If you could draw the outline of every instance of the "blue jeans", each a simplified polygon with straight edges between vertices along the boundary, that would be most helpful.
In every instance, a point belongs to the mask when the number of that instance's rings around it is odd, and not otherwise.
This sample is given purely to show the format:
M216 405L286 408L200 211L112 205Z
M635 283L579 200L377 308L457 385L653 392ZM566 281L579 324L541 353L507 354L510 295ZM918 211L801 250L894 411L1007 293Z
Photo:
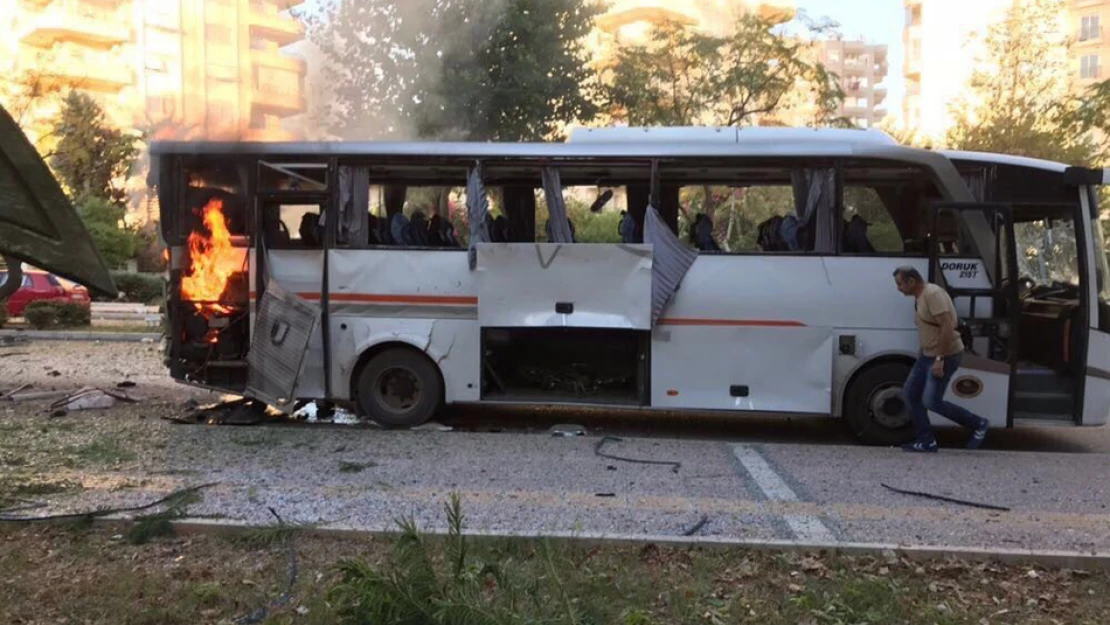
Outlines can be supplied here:
M982 418L964 408L943 400L944 396L951 379L961 364L963 354L958 354L944 358L944 376L939 378L933 375L932 370L935 361L934 357L919 355L903 387L903 394L909 409L916 433L918 442L933 442L934 438L928 412L932 411L968 429L975 430L984 422Z

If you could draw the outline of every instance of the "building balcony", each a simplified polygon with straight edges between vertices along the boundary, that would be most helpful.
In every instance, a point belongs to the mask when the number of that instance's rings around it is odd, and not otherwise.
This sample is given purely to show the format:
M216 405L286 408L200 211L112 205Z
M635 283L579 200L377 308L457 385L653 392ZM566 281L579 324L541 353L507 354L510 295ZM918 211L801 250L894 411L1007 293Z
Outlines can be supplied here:
M78 0L56 0L44 6L44 10L32 14L28 27L20 35L20 40L26 44L38 47L50 47L56 43L69 41L90 45L108 47L132 41L133 34L122 11L102 5Z
M259 36L274 41L280 46L290 45L304 39L305 33L305 27L301 22L293 18L281 14L283 4L275 2L252 1L250 5L250 30L251 36Z
M922 68L921 69L922 64L920 58L907 57L903 67L903 72L906 77L919 78L921 74Z
M41 66L43 77L56 84L99 92L116 93L135 82L134 74L122 56L110 53L100 54L87 53L83 54L71 53L52 54Z
M256 85L252 105L260 110L284 116L296 115L304 112L306 108L306 103L301 91L294 89L283 89L265 85Z
M872 98L876 106L881 104L887 99L888 92L887 88L883 87L876 87L872 92Z
M275 68L285 70L296 73L303 76L307 69L305 60L284 54L276 50L263 50L253 49L250 54L252 62L255 66L259 66Z

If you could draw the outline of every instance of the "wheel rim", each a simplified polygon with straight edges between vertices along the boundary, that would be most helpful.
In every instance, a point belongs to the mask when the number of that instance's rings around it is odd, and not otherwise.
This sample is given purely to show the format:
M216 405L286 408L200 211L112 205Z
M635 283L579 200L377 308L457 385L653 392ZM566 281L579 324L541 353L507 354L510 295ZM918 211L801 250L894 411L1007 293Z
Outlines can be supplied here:
M386 410L395 414L402 414L409 411L419 404L422 393L422 386L417 375L408 369L400 367L393 367L384 370L378 377L374 386L374 390L380 405Z
M893 383L888 383L873 390L869 396L867 404L870 415L875 422L888 429L900 429L909 424L911 420L907 406L903 397L901 384Z

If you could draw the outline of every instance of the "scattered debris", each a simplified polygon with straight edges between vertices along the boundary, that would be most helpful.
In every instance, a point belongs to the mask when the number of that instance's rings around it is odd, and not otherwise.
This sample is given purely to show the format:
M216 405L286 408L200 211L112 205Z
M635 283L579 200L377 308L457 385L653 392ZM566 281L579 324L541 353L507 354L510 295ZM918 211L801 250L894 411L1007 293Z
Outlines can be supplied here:
M116 387L121 389L132 388L136 387L138 385L134 381L126 380L117 384Z
M453 427L433 422L429 422L411 429L414 431L424 431L447 432L453 431Z
M629 458L603 453L601 450L604 445L610 442L622 442L622 439L610 436L606 436L598 441L594 449L595 455L605 458L625 462L653 465L665 465L672 466L672 473L678 473L681 466L681 462L675 461L671 461Z
M21 393L12 392L5 396L4 399L16 403L43 401L52 401L69 396L73 391L60 390L62 391L48 391L27 393L19 392Z
M597 497L608 498L612 498L616 496L615 493L595 493L596 498Z
M52 370L47 373L48 376L53 377L59 377L63 374L62 373L56 370Z
M586 436L586 430L583 426L572 424L559 424L550 428L551 435L555 437L569 437Z
M0 392L0 398L8 397L16 394L20 392L33 387L33 385L29 383L26 383L8 392Z
M316 423L318 418L319 408L316 402L313 401L306 404L293 412L292 416L295 418L304 418L310 423Z
M18 356L31 355L31 352L6 352L4 353L0 353L0 358L4 358Z
M131 396L124 391L107 390L96 388L85 387L74 393L67 394L62 398L50 405L49 410L53 416L61 416L69 412L85 410L101 410L113 408L118 400L128 403L136 403L140 400Z
M298 574L298 567L296 553L292 541L292 534L288 532L282 532L283 540L288 553L289 563L289 578L284 593L267 605L235 620L236 625L256 625L266 620L271 610L279 608L288 603L292 599L293 590L296 585ZM269 511L277 519L279 527L284 528L286 524L274 508L270 507Z
M920 497L983 509L1010 512L1012 508L958 499L924 492L913 491L901 489L881 483L883 487L900 494Z
M703 528L708 524L709 518L708 514L703 514L700 520L694 525L690 528L684 531L682 535L687 537L692 536L696 534Z
M187 417L183 419L168 419L174 422L188 424L248 426L257 425L265 420L269 408L266 404L253 399L242 397L238 397L212 404L199 406Z
M362 462L364 463L357 462L341 461L339 464L339 473L360 473L369 468L373 468L379 465L374 462Z
M0 514L0 522L9 522L13 523L30 522L63 521L96 518L122 513L144 511L166 503L178 502L187 496L217 485L218 481L181 489L153 502L139 506L119 508L98 509L93 511L34 517L14 517L9 515L7 509Z

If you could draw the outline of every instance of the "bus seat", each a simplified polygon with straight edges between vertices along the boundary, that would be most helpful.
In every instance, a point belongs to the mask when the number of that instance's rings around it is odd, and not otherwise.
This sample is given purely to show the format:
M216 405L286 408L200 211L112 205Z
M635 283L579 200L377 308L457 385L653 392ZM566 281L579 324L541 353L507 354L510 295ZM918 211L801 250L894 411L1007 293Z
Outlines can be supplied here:
M694 222L691 227L689 235L691 243L700 251L720 251L720 247L716 243L713 237L713 224L711 219L703 213L699 213L695 218Z
M618 227L618 232L621 238L622 243L629 244L636 243L635 238L636 224L635 220L628 211L621 211L621 218Z
M367 245L372 246L382 245L380 233L381 229L381 220L376 216L372 214L368 215L367 229Z
M868 222L859 215L854 215L850 220L844 221L842 240L842 248L844 252L852 254L874 254L875 250L868 237L868 230L869 226Z
M509 223L506 217L502 215L493 219L490 228L490 232L491 242L498 243L505 243L510 242Z
M412 245L409 230L409 220L402 213L398 212L392 217L390 225L390 234L394 245L405 246Z
M319 225L319 213L307 213L302 216L299 228L299 232L303 246L314 248L322 246L322 229Z
M428 247L430 243L428 229L428 223L424 214L422 211L413 211L407 230L409 235L410 244L419 247Z

